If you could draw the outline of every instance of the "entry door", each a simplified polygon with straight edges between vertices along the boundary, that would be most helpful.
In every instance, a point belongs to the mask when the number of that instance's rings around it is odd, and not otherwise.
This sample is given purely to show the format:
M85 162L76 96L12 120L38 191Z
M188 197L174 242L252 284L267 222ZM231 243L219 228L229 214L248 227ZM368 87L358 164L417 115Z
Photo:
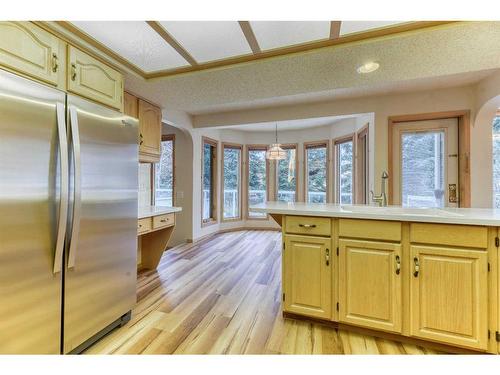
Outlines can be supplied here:
M393 204L408 207L458 207L459 196L458 177L458 122L456 118L446 119L394 123L393 142Z

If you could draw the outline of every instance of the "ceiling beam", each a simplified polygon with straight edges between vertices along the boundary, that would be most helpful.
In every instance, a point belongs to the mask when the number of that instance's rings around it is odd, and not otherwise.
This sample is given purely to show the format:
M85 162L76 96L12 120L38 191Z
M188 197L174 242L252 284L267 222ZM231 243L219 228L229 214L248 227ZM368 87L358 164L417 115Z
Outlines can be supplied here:
M252 28L249 21L238 21L238 22L247 41L254 55L259 54L262 52L259 45Z
M339 38L340 35L341 21L331 21L330 26L330 39L334 39Z
M185 48L169 33L159 22L155 21L147 21L145 22L173 48L192 66L197 66L198 64L197 62Z

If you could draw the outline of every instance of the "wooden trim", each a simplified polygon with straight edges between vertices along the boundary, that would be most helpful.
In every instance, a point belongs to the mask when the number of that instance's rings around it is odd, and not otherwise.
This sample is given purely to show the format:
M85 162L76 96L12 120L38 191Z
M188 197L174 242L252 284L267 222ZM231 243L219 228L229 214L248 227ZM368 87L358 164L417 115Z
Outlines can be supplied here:
M330 24L330 39L335 39L339 38L340 34L341 25L341 21L331 21Z
M292 143L288 144L281 144L282 149L287 150L291 149L295 149L295 202L297 202L299 198L299 178L298 174L299 168L298 147L298 143ZM279 180L278 171L278 164L276 161L275 166L275 183L274 200L277 201L278 199L278 184Z
M340 181L338 173L338 150L337 146L344 143L351 142L353 146L352 175L352 197L353 203L355 203L356 195L356 181L357 183L356 174L356 133L353 133L336 138L332 140L333 160L333 185L332 183L333 191L333 203L340 203Z
M269 216L267 213L265 217L250 217L249 212L249 176L249 152L254 150L267 151L267 145L259 144L250 144L245 146L245 186L244 190L245 200L245 220L268 220ZM270 194L270 163L268 159L266 159L266 195L269 200Z
M319 141L309 141L303 143L303 179L304 183L303 190L303 201L307 202L308 179L307 163L307 150L309 149L326 147L326 152L327 162L326 169L327 167L326 179L327 177L326 186L326 202L330 203L331 194L330 191L332 190L330 185L331 177L331 162L330 153L331 155L330 146L330 140L321 140Z
M197 66L198 64L191 54L165 29L159 22L155 21L146 21L147 24L165 41L175 50L192 66Z
M221 223L227 222L240 221L242 220L242 181L243 151L243 145L234 143L222 142L221 147L221 179L220 188L221 216ZM225 219L224 216L224 153L225 149L236 149L240 150L239 171L238 196L238 203L239 213L238 217Z
M370 151L369 142L369 122L356 132L356 193L357 191L355 203L360 204L368 204L368 192L370 172L369 171L369 149ZM360 139L364 137L365 141L366 148L363 155L365 160L361 160L360 153L361 150L359 146ZM366 163L366 170L363 177L363 170L361 166L364 161ZM367 186L360 186L360 185L364 178Z
M196 66L191 66L145 73L144 78L148 79L171 76L171 75L182 74L237 64L286 55L306 52L317 49L364 41L368 39L376 38L433 27L442 26L459 22L460 21L421 21L417 22L409 22L394 26L390 26L371 30L366 32L354 33L334 39L327 38L323 40L263 51L257 54L251 54L238 56L200 64Z
M201 145L201 211L201 228L208 226L218 223L218 209L217 211L218 204L217 200L218 194L217 195L218 187L218 160L217 162L218 154L218 141L204 136L203 135ZM214 155L212 155L213 160L211 177L213 186L212 187L211 197L212 201L212 216L208 219L203 220L203 211L204 207L203 190L204 164L204 144L208 144L214 147Z
M262 52L259 45L252 28L249 21L238 21L238 22L243 33L254 55L259 54Z
M393 159L395 150L393 150L393 139L394 125L398 123L431 120L457 118L458 122L458 137L459 167L458 173L459 187L459 207L471 207L471 183L470 160L470 132L471 128L470 119L470 110L457 110L451 111L391 116L388 119L388 171L390 183L388 185L388 203L392 205L394 188L393 185L394 181L393 176Z

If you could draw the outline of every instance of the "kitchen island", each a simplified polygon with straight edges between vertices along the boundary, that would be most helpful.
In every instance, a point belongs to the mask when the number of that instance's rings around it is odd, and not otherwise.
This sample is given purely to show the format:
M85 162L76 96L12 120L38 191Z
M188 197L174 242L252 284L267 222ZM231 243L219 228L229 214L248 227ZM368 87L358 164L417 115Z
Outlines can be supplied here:
M139 268L156 269L172 235L175 225L175 214L183 210L179 207L147 206L139 207L138 214L138 252L137 261Z
M383 335L394 338L425 341L491 353L499 353L499 289L498 266L500 211L491 209L455 209L384 207L351 205L268 202L249 208L253 211L267 213L282 227L283 241L283 266L282 271L283 311L286 316L321 319L346 328L368 330L375 335Z

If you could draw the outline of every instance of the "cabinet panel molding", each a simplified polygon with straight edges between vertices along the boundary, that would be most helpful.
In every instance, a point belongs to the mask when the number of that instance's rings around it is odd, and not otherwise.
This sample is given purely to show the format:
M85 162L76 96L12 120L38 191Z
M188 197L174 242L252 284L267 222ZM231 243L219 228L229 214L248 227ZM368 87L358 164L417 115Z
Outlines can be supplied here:
M289 235L285 235L285 243L283 269L284 310L288 312L324 319L331 319L331 309L332 291L331 287L332 267L331 239L329 238Z
M138 113L140 133L139 145L140 161L155 162L159 161L161 153L161 109L139 98L138 105Z
M488 343L487 333L488 329L488 292L487 283L488 277L487 262L487 253L482 251L447 248L432 246L410 246L411 257L410 261L412 274L411 278L410 301L411 306L410 329L412 335L421 338L434 340L453 345L485 350Z
M402 281L401 266L402 262L401 255L401 245L392 243L369 241L349 240L339 239L339 253L339 321L392 332L400 333L402 326Z
M20 22L2 21L0 24L0 65L8 69L39 80L54 86L58 86L61 80L60 76L64 74L64 69L65 55L61 51L61 45L65 44L55 36L42 29L30 22Z
M89 55L72 46L68 46L68 76L67 81L68 91L109 106L119 110L123 109L123 78L122 74Z

